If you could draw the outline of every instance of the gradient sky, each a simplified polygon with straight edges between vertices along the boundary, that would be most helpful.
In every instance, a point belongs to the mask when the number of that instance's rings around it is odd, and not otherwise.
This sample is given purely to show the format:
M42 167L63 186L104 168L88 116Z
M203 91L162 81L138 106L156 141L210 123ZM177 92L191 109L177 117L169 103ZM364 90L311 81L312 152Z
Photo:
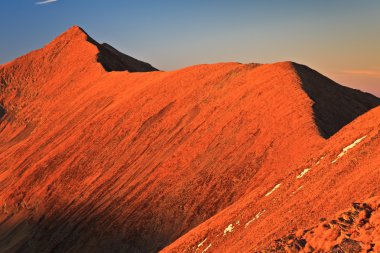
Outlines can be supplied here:
M113 0L50 0L45 4L36 4L37 0L1 0L0 5L0 64L7 62L31 50L39 48L73 25L78 25L85 29L93 38L100 42L107 42L127 54L150 63L161 70L172 70L195 64L234 61L246 63L253 62L265 63L289 60L307 65L328 76L339 83L373 93L380 96L380 1L376 0L231 0Z

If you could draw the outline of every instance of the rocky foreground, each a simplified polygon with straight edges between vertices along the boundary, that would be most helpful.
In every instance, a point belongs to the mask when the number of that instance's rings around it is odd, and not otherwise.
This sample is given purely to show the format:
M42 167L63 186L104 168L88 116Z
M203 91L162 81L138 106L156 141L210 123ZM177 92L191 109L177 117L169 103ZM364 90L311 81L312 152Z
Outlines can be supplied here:
M337 215L336 219L328 221L322 218L317 226L304 230L298 230L286 236L276 240L269 249L260 252L321 252L344 253L375 252L380 252L380 197L374 197L363 203L353 203L351 208Z

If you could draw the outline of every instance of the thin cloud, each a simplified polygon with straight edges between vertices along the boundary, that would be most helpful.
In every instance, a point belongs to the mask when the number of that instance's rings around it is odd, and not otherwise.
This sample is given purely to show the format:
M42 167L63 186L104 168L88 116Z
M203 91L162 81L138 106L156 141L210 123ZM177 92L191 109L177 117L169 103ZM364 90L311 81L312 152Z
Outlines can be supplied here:
M370 70L362 69L359 69L355 70L347 70L343 71L343 73L352 75L356 75L367 76L376 77L380 78L380 70Z
M39 5L43 5L52 3L57 2L59 1L57 0L46 0L44 1L37 2L34 4Z

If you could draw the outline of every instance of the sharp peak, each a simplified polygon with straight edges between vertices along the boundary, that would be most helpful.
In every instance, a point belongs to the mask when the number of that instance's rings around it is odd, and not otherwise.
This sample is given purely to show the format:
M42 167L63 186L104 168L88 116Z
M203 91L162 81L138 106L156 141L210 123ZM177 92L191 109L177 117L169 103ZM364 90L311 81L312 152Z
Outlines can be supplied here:
M80 35L86 35L88 36L87 32L82 28L79 26L75 25L73 26L68 29L63 33L61 34L65 34Z
M80 27L75 25L71 27L51 42L50 45L54 47L60 44L65 44L68 42L75 47L77 46L78 42L86 42L91 44L95 46L98 50L97 55L97 61L103 66L106 71L120 71L139 72L143 72L156 71L157 69L153 67L149 64L138 60L122 53L110 45L106 43L99 43L91 37Z
M84 29L79 26L76 25L72 26L63 33L82 33L87 34L84 30Z
M281 61L272 63L271 65L281 66L287 68L292 69L292 70L297 72L298 69L306 69L315 71L315 70L307 65L303 64L293 61L288 60L286 61Z
M55 42L59 41L76 40L85 40L90 42L94 44L97 44L97 42L90 37L85 31L85 30L80 27L76 25L69 28L69 29L62 33L52 41Z

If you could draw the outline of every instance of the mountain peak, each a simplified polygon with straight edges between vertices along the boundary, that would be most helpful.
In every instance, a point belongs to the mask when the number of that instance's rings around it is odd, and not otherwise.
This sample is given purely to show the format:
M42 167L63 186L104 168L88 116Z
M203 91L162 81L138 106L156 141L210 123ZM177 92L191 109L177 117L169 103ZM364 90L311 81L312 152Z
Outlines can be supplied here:
M64 40L65 41L70 40L68 41L75 40L93 40L81 27L77 26L73 26L61 34L55 39L52 41L55 42Z
M138 60L130 56L123 54L113 47L106 43L101 44L89 36L81 27L77 26L73 26L65 32L59 36L58 36L56 40L74 41L79 40L85 40L92 44L96 46L99 51L97 57L98 62L103 66L106 71L120 71L139 72L143 72L156 71L157 69L147 63Z
M40 61L40 64L46 64L46 67L41 69L52 69L49 62L45 62L45 58L54 59L54 63L60 63L52 66L68 65L74 67L81 68L84 66L89 66L93 63L100 63L105 71L109 72L114 71L142 72L157 71L157 69L145 62L136 59L120 52L111 46L105 43L101 44L88 35L86 31L77 25L71 27L50 42L50 43L40 50L26 57L20 57L24 59L15 63L15 64L30 65L30 63L25 63L24 60L28 61L32 57L34 61Z
M88 35L87 34L80 26L75 25L71 27L65 32L63 33L71 34L69 33L74 34L84 34Z

